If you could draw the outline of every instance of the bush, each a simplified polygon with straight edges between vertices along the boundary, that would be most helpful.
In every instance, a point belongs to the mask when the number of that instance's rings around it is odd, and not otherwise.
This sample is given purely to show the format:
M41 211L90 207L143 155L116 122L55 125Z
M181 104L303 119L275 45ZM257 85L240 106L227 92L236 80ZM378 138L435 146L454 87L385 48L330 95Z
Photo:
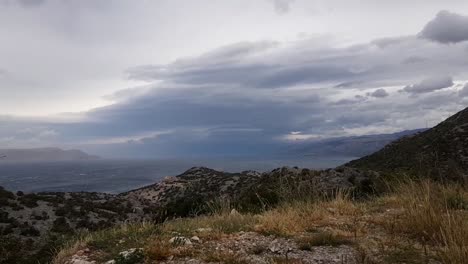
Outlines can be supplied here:
M72 229L67 221L64 217L58 217L53 223L53 225L51 231L53 232L66 234L67 233L73 233L73 229Z
M31 236L35 237L40 236L40 232L35 228L31 226L32 227L25 228L27 229L22 229L20 233L21 235L26 236Z

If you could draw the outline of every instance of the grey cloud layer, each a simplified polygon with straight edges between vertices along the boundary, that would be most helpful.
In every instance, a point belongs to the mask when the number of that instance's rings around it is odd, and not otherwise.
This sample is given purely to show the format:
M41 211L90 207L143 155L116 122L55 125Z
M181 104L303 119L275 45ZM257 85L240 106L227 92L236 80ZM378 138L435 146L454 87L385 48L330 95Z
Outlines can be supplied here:
M320 45L327 41L320 38L302 40L291 43L259 42L244 42L226 46L196 57L180 59L167 65L150 65L134 67L127 72L129 78L147 82L145 87L128 89L109 97L117 101L114 105L95 109L86 113L83 121L65 123L49 122L18 122L14 120L5 120L0 130L0 142L28 142L48 144L66 142L105 154L120 154L150 156L220 154L228 152L232 154L247 154L270 153L284 147L287 140L293 140L295 135L324 137L387 132L423 127L428 122L433 125L466 105L466 87L459 92L453 86L454 81L468 80L467 43L461 42L445 46L415 35L377 40L367 43L349 46ZM18 131L30 131L18 138ZM398 93L402 89L407 93Z
M337 87L346 88L354 87L373 88L378 84L402 84L403 80L412 83L433 75L449 75L458 78L468 78L468 73L463 69L468 67L468 62L465 58L468 54L467 46L462 44L449 47L434 44L428 41L411 36L399 38L383 39L366 44L356 45L343 48L325 48L311 49L308 41L285 45L277 45L261 43L244 43L227 47L225 51L221 50L195 58L189 58L166 65L152 65L136 67L128 71L130 78L147 81L158 80L181 84L189 84L238 85L251 88L282 88L298 85L317 85L332 84ZM318 42L322 39L316 39L312 41Z
M441 77L434 77L422 80L422 81L416 84L405 86L403 89L403 91L410 93L416 94L421 93L429 93L438 90L450 87L454 85L452 77L448 76L443 76Z

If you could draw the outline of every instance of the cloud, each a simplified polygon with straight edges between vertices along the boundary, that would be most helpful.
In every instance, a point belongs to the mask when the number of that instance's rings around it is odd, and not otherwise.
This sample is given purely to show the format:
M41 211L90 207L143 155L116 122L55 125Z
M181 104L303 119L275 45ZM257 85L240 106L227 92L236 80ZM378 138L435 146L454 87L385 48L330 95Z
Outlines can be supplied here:
M416 82L426 76L437 75L451 75L462 79L468 78L468 74L465 70L468 64L465 47L457 45L448 47L444 45L434 45L429 41L412 36L390 39L382 39L356 45L346 46L341 45L336 47L332 44L311 46L310 41L299 40L294 42L282 43L260 42L245 42L218 48L214 51L195 57L181 59L165 65L146 65L132 68L128 70L129 78L133 80L141 80L149 82L158 81L183 85L208 85L256 88L267 89L279 89L294 86L309 85L317 87L333 87L343 89L359 88L364 89L375 89L381 87ZM316 39L314 43L327 42L323 39Z
M468 97L468 83L466 83L464 87L458 92L458 95L461 97Z
M403 36L350 45L336 44L321 38L283 42L258 41L236 43L211 50L198 56L181 58L165 64L141 65L127 70L128 79L139 81L144 81L146 85L122 90L106 97L114 104L83 112L79 120L66 123L53 120L37 120L21 121L7 118L1 119L0 138L17 145L34 144L55 145L66 144L105 156L127 156L162 157L188 155L247 154L267 155L286 147L290 140L305 140L315 137L345 136L366 133L388 133L407 129L425 127L425 120L440 120L466 106L462 103L464 92L457 93L454 89L443 89L453 85L452 77L456 80L468 80L466 50L463 45L436 45L427 39L416 36ZM18 137L18 130L34 128L36 132ZM397 89L411 83L402 90L407 93L395 93ZM423 79L427 76L443 76L434 78ZM290 131L301 131L293 136ZM368 97L387 99L375 100Z
M437 42L446 44L451 43L456 43L468 40L468 16L464 16L454 13L447 11L440 11L435 18L426 25L423 29L420 34L421 37Z
M275 10L278 14L284 14L290 11L290 5L296 0L268 0L271 1L273 3Z
M46 2L46 0L0 0L0 4L7 5L14 4L18 4L23 7L36 7L40 6Z
M380 88L378 89L373 92L369 94L369 96L377 98L383 98L389 96L389 95L385 89Z
M422 80L422 81L416 84L410 85L403 88L403 91L414 94L425 93L429 93L438 90L450 87L454 85L452 78L453 77L447 76L443 76L441 77L434 77Z

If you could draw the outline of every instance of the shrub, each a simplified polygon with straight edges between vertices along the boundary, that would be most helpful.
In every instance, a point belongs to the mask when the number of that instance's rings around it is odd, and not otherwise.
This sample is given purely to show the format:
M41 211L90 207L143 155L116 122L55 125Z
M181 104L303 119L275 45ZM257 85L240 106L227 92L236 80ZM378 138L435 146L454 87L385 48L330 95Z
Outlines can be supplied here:
M164 261L168 259L172 254L171 247L172 246L164 242L159 239L150 243L145 249L145 254L147 258L151 261Z

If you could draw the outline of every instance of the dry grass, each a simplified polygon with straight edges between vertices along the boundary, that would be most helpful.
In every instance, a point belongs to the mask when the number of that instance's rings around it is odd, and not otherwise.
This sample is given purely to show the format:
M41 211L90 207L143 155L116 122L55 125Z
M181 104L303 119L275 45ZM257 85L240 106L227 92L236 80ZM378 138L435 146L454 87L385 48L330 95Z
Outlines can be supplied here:
M407 234L418 241L423 245L428 245L434 247L443 263L464 263L468 257L468 210L468 191L462 187L456 184L446 185L426 180L421 181L406 181L396 185L394 192L392 195L385 198L390 206L402 209L402 213L396 217L388 220L387 225L392 227L393 231Z
M146 259L150 261L162 261L166 260L171 256L173 255L172 246L168 243L164 241L158 239L153 241L147 246L146 246L144 251Z
M159 226L145 222L144 223L132 224L124 224L120 226L108 229L90 233L85 233L81 234L74 240L63 246L58 252L52 262L54 264L64 264L69 258L80 250L88 247L94 251L96 260L103 261L118 256L119 252L132 248L139 248L144 246L153 237L158 236L161 232Z
M188 256L202 259L208 262L219 262L237 264L247 263L245 259L233 253L204 249L200 251L170 245L167 241L176 234L188 237L196 235L205 241L219 239L241 231L256 231L262 234L294 238L301 250L311 250L318 246L336 246L344 244L352 245L357 250L356 259L358 263L426 263L430 259L435 259L447 264L463 264L468 258L468 191L464 187L453 184L445 185L427 181L404 181L392 186L392 190L383 197L375 197L365 201L358 202L351 199L347 192L339 191L332 195L318 199L304 199L285 202L273 209L257 215L249 214L230 213L230 204L226 202L218 202L212 215L172 220L160 225L145 224L124 226L94 233L81 237L58 253L53 264L61 264L78 250L87 247L103 251L108 259L118 252L129 248L144 247L145 257L151 261L166 260L169 256L180 257ZM271 263L302 263L297 260L280 258L271 259ZM263 254L265 247L252 249L251 254ZM199 228L204 228L207 232L198 232Z
M309 201L301 201L284 204L275 209L266 212L261 215L259 219L259 223L255 228L256 231L264 234L282 236L287 237L294 236L300 233L314 231L318 228L324 226L341 226L341 219L348 221L362 214L364 209L361 205L351 201L348 195L344 192L339 192L331 198L327 198L323 201L319 202Z
M162 229L164 233L171 233L175 232L187 236L196 235L203 239L216 239L225 234L229 234L244 231L251 231L257 222L259 217L250 214L228 213L221 213L208 216L201 216L194 218L181 218L167 222L162 225ZM206 232L198 232L196 231L201 228L210 231Z
M312 250L313 247L324 246L330 246L334 247L342 245L348 245L353 243L349 238L336 234L332 232L319 232L310 234L300 237L297 241L299 248L306 250Z
M85 248L87 242L90 238L86 236L78 238L74 241L70 242L62 247L63 248L59 249L54 258L52 262L52 264L65 264L75 253L81 249Z

